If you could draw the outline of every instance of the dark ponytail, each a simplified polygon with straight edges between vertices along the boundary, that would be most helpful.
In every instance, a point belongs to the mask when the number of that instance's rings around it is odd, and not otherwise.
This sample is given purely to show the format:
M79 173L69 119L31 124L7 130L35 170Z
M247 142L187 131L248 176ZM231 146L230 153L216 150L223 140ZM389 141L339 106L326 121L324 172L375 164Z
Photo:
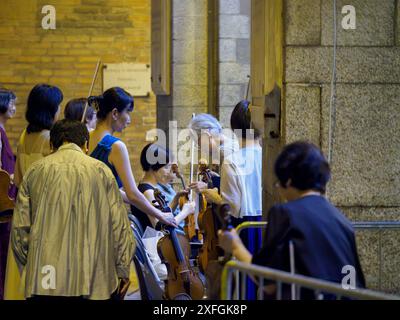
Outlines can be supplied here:
M250 130L250 129L254 130L254 137L257 138L261 135L258 130L253 127L251 119L250 102L246 100L241 100L235 107L231 115L230 123L232 130L241 130L241 137L246 140L246 130Z
M132 96L127 92L123 89L119 87L114 87L105 91L102 95L89 97L88 101L90 106L92 106L97 112L97 118L100 120L104 120L111 111L115 108L120 112L122 112L125 110L129 111L133 111L134 105L134 100Z

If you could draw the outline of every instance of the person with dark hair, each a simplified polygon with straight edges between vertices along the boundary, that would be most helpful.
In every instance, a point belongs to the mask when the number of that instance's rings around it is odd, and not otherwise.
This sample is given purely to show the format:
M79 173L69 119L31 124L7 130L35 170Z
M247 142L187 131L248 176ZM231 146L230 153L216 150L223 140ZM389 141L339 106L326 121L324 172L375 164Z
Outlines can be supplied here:
M187 191L175 191L173 184L174 180L177 178L175 173L174 172L171 167L171 170L169 170L168 175L164 178L162 182L158 183L157 184L157 189L159 189L161 193L165 196L166 202L170 204L170 207L172 203L173 205L175 201L179 201L179 197L184 194L187 194ZM180 213L180 209L177 205L173 211L172 209L172 213L173 213L175 217ZM183 228L184 228L185 224L185 221L183 221L178 225Z
M84 111L87 99L83 98L73 99L68 102L64 110L64 116L66 119L75 120L81 121ZM90 132L96 128L97 118L95 109L91 106L89 101L85 117L85 123L89 131Z
M90 135L89 154L93 157L105 163L112 171L117 181L119 188L122 188L121 193L125 201L140 210L146 214L155 218L166 224L176 226L175 220L172 213L164 213L154 207L138 189L132 171L129 154L128 150L124 142L114 136L114 132L122 132L130 123L130 112L132 112L134 107L134 101L132 96L122 88L115 87L107 90L101 96L95 97L90 97L89 100L97 104L98 108L97 114L98 122L96 129L92 131Z
M87 129L84 124L77 120L69 119L64 119L55 123L53 127L50 132L50 145L53 152L58 150L63 144L72 143L78 146L82 149L87 153L87 145L89 141L89 133Z
M325 194L326 190L326 186L331 176L329 165L320 150L316 147L306 142L298 142L287 146L279 156L276 161L274 170L278 180L277 184L284 187L281 192L285 192L285 198L290 199L294 197L289 194L294 189L285 188L288 184L295 189L300 190L312 190L318 193Z
M28 121L27 132L28 134L38 132L45 130L50 130L57 118L60 111L60 105L63 99L63 95L61 90L58 87L45 84L38 84L31 91L28 98L26 114L26 120Z
M0 165L1 169L9 173L9 174L13 180L15 165L15 156L12 150L5 130L5 126L8 120L14 116L16 112L16 98L15 94L11 91L6 89L0 89L0 155L1 153L0 161ZM13 200L16 195L16 189L15 185L12 185L9 190L9 195Z
M155 143L150 143L143 148L140 158L141 165L144 172L144 176L138 185L138 189L143 193L147 200L151 203L155 202L154 191L157 189L166 197L163 192L163 188L159 188L159 185L167 185L170 181L172 169L172 165L170 158L169 150ZM149 216L137 208L133 207L132 213L137 217L144 230L148 227L155 228L158 221L156 218ZM184 191L176 193L173 199L168 205L173 213L178 206L180 197L188 192L184 190ZM183 206L181 213L184 215L194 213L194 204L188 203Z
M260 134L258 129L254 128L251 118L250 102L246 100L241 100L235 107L231 115L230 122L232 130L236 133L238 137L244 140L249 139L260 139Z
M17 148L17 160L15 172L15 184L18 186L22 181L24 174L31 164L50 153L49 136L50 130L52 126L57 119L60 112L60 105L63 99L63 95L61 91L58 87L45 84L38 84L30 92L28 99L26 114L26 118L28 125L21 135Z
M37 84L31 91L28 98L27 109L25 114L28 125L21 135L17 147L17 153L14 177L14 182L17 187L21 184L25 173L33 163L50 154L50 130L53 124L57 120L60 110L60 105L63 99L63 95L60 88L46 84ZM7 266L5 288L5 299L10 300L18 300L23 299L23 295L20 289L21 274L18 268L13 254L9 246L7 261Z
M355 270L356 280L356 286L362 288L366 286L357 251L354 230L349 220L336 208L328 201L324 195L330 176L329 164L320 150L313 144L306 142L296 142L285 147L276 160L274 170L278 180L276 184L280 194L287 202L273 206L268 214L268 224L262 249L253 256L245 247L235 231L219 233L219 241L224 250L231 252L238 260L311 277L338 283L342 283L344 275L342 271L344 267L350 266ZM290 288L284 285L283 298L290 299ZM302 291L302 298L316 298L308 291ZM275 294L277 287L269 285L268 289L270 294ZM292 243L294 253L290 259L290 243ZM290 267L293 262L294 269Z
M225 203L230 205L231 209L231 218L234 228L244 222L248 222L261 221L262 217L262 149L260 143L260 136L257 130L253 129L248 101L241 101L235 107L231 115L231 128L236 135L239 141L239 149L232 152L226 156L221 167L220 194L217 188L201 190L208 202L219 204ZM251 253L255 253L261 248L262 242L262 233L261 229L252 229L243 230L240 236L246 247ZM256 297L256 288L253 282L248 277L246 296L247 300L254 300Z
M5 89L0 89L0 168L8 173L12 180L14 175L15 161L15 156L10 145L5 129L5 125L9 119L10 119L15 115L16 109L16 96L12 91ZM9 243L10 227L10 222L0 222L0 300L3 300L4 294L4 285L6 269L7 253ZM8 194L9 198L15 199L16 193L16 188L14 184L9 187Z
M62 297L100 300L110 299L120 285L120 280L127 284L129 277L130 265L134 252L135 245L126 210L116 181L110 169L102 162L87 156L89 134L85 124L75 120L64 119L55 123L50 132L50 142L54 153L32 164L26 173L21 184L14 213L11 235L11 246L19 267L26 272L24 297L37 299ZM50 282L43 285L43 266L51 276Z

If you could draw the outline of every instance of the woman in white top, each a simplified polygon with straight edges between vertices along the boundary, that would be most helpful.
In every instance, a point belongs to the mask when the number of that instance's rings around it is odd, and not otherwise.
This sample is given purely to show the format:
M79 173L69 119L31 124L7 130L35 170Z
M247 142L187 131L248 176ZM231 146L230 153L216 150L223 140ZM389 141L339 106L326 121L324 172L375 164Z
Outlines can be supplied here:
M217 188L209 189L200 183L189 185L195 190L204 194L208 202L219 204L226 203L231 206L232 222L235 227L244 222L251 221L261 221L262 215L262 149L260 143L260 133L252 126L251 115L248 101L244 100L236 105L231 116L231 128L235 133L239 140L240 148L225 156L221 169L221 174L220 193ZM261 229L246 229L241 232L240 236L245 246L251 253L255 253L261 248L262 242L262 234ZM253 301L256 297L256 290L252 281L248 279L246 298Z
M221 176L220 195L217 189L207 189L206 185L202 183L193 183L190 187L198 192L202 192L209 201L217 204L224 203L228 203L231 207L231 213L235 220L236 224L246 221L260 220L262 213L261 181L262 173L262 149L260 145L260 136L258 131L253 129L248 101L242 101L236 105L231 116L231 128L235 133L239 141L239 148L230 148L229 152L224 152L224 158L221 167ZM216 153L214 149L221 148L222 141L226 141L224 137L221 137L222 128L215 118L210 115L198 115L191 121L189 128L196 132L199 140L198 143L200 146L203 139L209 139L210 153ZM198 121L197 117L201 117L203 121Z

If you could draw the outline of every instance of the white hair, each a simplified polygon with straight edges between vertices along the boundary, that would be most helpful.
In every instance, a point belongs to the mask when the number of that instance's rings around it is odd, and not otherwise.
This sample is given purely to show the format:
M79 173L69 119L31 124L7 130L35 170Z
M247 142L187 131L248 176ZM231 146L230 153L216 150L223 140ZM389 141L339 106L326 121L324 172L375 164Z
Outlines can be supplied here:
M188 127L192 132L197 134L199 137L201 134L202 130L206 130L212 134L215 135L220 134L222 131L222 127L219 121L213 116L209 114L203 113L195 116L190 122Z

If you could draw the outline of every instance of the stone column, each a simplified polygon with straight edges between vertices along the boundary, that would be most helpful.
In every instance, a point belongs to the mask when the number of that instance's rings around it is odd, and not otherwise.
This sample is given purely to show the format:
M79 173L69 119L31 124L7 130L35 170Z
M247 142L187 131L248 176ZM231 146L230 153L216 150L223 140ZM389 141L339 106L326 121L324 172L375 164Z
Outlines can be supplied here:
M168 131L168 121L174 120L178 122L178 128L186 128L191 118L192 113L198 113L207 112L207 0L172 0L172 65L171 96L157 96L157 127Z
M222 124L226 127L230 127L230 116L235 105L241 100L245 98L248 79L247 77L250 73L250 30L251 0L219 0L219 107L219 117Z

